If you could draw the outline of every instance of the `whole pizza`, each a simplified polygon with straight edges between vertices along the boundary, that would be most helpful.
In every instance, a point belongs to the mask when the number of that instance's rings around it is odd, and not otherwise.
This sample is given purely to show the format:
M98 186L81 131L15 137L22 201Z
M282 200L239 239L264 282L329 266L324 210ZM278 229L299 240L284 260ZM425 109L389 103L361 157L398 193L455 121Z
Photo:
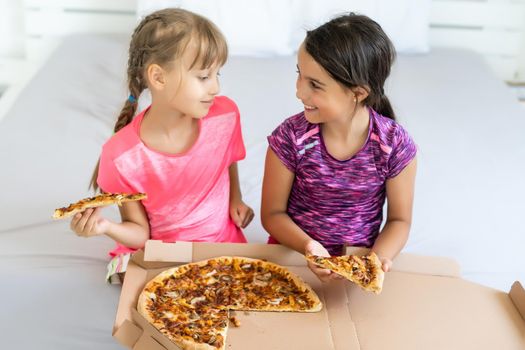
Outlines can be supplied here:
M266 261L242 257L220 257L184 265L164 271L147 283L138 299L137 310L145 319L171 340L183 349L224 349L229 320L239 327L238 321L229 317L229 310L316 312L322 310L322 303L311 287L284 267Z

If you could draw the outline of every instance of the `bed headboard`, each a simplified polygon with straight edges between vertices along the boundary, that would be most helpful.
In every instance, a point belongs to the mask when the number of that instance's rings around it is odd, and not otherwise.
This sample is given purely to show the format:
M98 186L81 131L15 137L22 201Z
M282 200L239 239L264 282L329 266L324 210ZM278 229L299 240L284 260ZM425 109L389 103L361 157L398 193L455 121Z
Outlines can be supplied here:
M507 81L525 81L525 0L431 0L429 41L431 47L466 47L482 54L498 76ZM29 55L61 36L77 32L94 32L129 33L137 23L136 8L136 0L48 0L44 2L40 0L25 0L25 22L27 37L27 51Z
M430 15L430 47L462 47L471 49L482 54L498 76L507 81L525 81L525 0L432 0Z

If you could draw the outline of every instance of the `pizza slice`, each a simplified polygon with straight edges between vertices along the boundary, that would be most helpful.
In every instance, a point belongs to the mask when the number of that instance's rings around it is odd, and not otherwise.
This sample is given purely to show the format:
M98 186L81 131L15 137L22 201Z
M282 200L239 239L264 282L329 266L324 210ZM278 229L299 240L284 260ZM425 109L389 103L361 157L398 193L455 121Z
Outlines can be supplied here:
M318 266L332 271L355 283L363 289L378 294L381 292L384 278L384 272L382 269L382 264L377 255L373 251L369 255L361 256L352 255L325 257L313 255L307 255L306 259Z
M122 202L136 201L146 199L147 195L143 193L130 194L122 193L105 193L92 197L86 198L74 203L73 203L66 207L59 208L54 211L53 219L61 219L73 216L77 213L85 211L86 209L117 204L120 206Z

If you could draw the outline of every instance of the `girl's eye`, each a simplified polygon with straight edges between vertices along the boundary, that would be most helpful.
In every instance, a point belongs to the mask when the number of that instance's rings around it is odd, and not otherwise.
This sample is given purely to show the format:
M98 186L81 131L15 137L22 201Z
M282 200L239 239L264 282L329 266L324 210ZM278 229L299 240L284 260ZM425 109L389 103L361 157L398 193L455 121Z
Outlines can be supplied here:
M310 82L310 86L315 89L319 89L321 87L319 86L315 83L316 82L311 81Z
M202 76L198 78L203 81L208 79L210 77L208 76Z

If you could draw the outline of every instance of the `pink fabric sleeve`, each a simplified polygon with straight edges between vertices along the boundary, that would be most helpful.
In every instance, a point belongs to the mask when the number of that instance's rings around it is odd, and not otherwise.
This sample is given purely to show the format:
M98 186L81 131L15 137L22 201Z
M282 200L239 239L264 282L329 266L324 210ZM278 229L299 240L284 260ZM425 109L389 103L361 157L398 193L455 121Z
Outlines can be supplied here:
M104 148L101 155L99 163L99 168L97 180L97 183L102 191L112 193L134 193L135 191L127 184L125 180L121 175L116 166L114 161L110 155L107 149Z
M240 118L240 114L238 108L235 103L233 103L235 110L235 124L230 145L230 152L231 156L229 164L231 164L237 161L244 159L246 155L246 152L242 134Z

